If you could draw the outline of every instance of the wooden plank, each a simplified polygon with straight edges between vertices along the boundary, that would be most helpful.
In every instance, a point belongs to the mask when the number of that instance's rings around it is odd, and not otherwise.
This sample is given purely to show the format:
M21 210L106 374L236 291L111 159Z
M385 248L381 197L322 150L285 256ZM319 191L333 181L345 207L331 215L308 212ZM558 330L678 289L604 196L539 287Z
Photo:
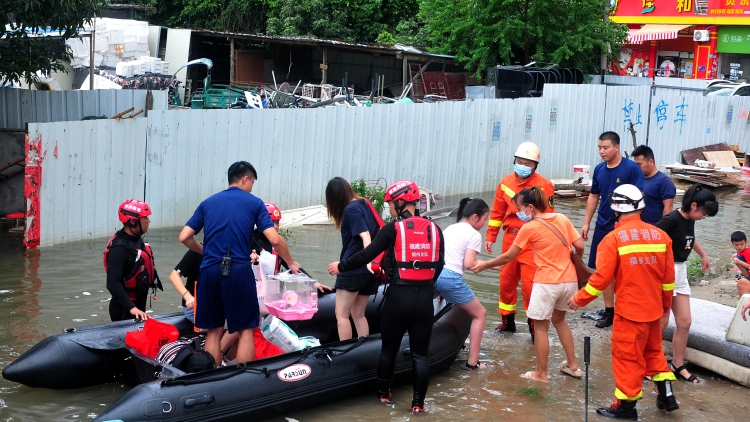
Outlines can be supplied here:
M21 164L25 159L25 157L21 157L19 158L11 161L1 166L0 167L0 171L2 171L6 169L16 165L25 166L25 164Z
M717 187L732 186L729 184L725 184L720 182L708 181L703 178L692 176L683 175L677 174L672 174L671 177L692 182L695 183L699 183L711 187Z
M725 143L720 143L718 144L714 144L692 149L684 150L681 153L684 160L686 164L692 165L697 158L702 160L706 159L703 153L706 151L730 151L729 146Z
M699 167L695 166L685 165L671 164L673 165L665 165L662 167L672 170L686 170L700 172L706 172L708 173L717 171L715 169Z
M704 151L703 153L707 160L715 163L717 167L740 167L739 163L736 157L732 151Z

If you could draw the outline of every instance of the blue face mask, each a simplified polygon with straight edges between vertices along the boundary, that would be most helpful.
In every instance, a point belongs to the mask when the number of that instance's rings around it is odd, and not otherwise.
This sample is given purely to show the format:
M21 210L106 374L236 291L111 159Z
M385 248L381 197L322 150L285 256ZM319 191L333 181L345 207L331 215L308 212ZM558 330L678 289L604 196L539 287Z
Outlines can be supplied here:
M517 217L524 223L529 222L533 219L533 216L525 213L524 211L520 211L516 213Z
M514 170L516 174L520 177L528 177L532 174L532 170L530 167L519 164L515 164L514 166Z

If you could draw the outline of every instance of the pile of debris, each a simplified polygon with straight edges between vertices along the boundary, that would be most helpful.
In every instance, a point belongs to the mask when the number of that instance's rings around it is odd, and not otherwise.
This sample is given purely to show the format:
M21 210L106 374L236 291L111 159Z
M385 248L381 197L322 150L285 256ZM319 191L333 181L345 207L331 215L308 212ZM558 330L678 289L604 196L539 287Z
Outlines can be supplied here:
M739 152L739 145L730 146L725 143L718 143L697 148L685 150L681 152L685 164L678 163L663 166L670 170L670 177L694 183L699 183L711 187L717 187L736 186L741 181L738 176L743 172L750 173L750 167L741 167L748 162L745 152Z

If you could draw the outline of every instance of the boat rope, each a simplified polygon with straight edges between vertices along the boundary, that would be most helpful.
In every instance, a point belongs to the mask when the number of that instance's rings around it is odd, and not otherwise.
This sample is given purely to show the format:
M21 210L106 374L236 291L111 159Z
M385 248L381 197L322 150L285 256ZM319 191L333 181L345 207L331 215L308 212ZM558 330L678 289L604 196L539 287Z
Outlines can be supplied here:
M266 378L270 377L272 372L275 372L301 362L310 356L317 358L322 357L327 357L331 361L331 356L338 356L343 355L357 348L363 344L370 341L380 340L380 338L371 337L360 337L355 343L342 347L321 348L319 347L302 349L301 354L298 358L291 362L278 367L272 368L264 367L260 368L254 367L248 367L246 363L242 363L235 366L233 371L223 371L219 373L206 374L202 372L177 377L164 380L160 383L162 387L181 385L191 385L209 382L214 382L224 380L246 372L255 372L261 374Z

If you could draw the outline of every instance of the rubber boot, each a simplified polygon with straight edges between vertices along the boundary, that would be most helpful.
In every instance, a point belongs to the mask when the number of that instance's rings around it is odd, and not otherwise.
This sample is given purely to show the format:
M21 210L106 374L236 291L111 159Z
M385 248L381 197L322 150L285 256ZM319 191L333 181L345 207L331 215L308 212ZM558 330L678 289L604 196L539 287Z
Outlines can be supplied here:
M378 397L381 403L386 404L392 404L392 393L390 389L390 380L384 380L377 377L378 393Z
M605 311L603 318L596 322L595 326L598 328L605 328L611 326L613 323L614 316L614 312L613 311L611 312L607 311L606 313Z
M672 390L671 381L654 381L657 391L656 405L658 409L663 410L670 412L679 409L679 406L674 395Z
M515 319L515 314L509 314L511 315L502 316L502 320L501 324L497 326L496 330L494 331L498 333L503 332L509 332L514 333L516 332Z
M528 318L527 317L528 328L529 326L529 331L531 336L532 344L534 344L535 338L535 324L534 326L535 320Z
M638 418L636 409L635 409L637 401L625 401L617 400L607 408L601 408L597 409L596 413L602 416L610 418L633 420L637 420Z

